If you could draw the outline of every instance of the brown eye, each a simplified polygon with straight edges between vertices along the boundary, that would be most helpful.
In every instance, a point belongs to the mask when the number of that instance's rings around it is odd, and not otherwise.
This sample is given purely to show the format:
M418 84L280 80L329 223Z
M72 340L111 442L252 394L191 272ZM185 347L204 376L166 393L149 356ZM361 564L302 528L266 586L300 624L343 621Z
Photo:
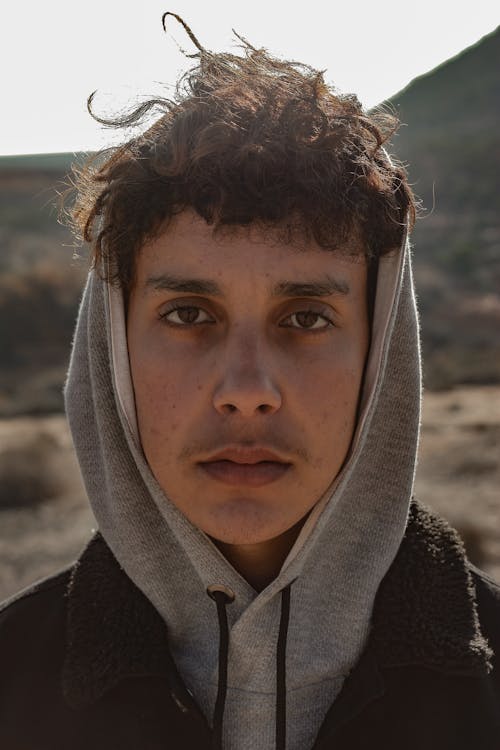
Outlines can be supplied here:
M287 327L305 330L318 330L325 329L333 325L333 323L320 313L313 310L304 310L290 314L282 324Z
M311 311L306 311L304 312L300 312L295 314L296 319L298 323L301 327L309 328L314 327L320 317L319 314Z
M179 308L175 311L179 319L183 323L188 324L195 323L200 313L199 308L193 307L182 307L184 308Z
M167 310L161 314L160 318L168 324L180 327L184 326L197 325L203 323L212 323L213 320L206 311L199 307L190 305L184 305L180 306L177 306L172 309Z

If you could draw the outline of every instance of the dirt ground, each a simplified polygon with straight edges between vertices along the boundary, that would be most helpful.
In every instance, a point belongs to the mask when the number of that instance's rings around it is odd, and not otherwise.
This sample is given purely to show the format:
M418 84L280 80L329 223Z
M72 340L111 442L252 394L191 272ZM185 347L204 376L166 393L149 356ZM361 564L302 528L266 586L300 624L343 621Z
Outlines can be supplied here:
M0 421L0 601L35 580L55 572L75 559L96 526L83 488L64 416L36 418L22 417ZM425 395L422 435L415 493L419 499L443 515L460 531L472 560L500 582L500 386L457 389L441 393L429 393Z
M427 393L424 397L423 420L415 493L420 500L439 512L461 533L471 560L500 582L500 386L462 388L440 393Z

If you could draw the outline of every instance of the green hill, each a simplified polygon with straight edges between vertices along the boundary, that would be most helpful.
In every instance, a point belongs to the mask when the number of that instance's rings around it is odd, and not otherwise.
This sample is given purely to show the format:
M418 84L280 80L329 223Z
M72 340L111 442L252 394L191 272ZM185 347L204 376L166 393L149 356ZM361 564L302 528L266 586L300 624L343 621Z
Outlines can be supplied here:
M429 208L435 203L439 210L490 212L498 213L498 202L500 154L500 26L496 31L462 53L431 72L414 80L409 86L390 100L404 125L393 143L399 156L411 163L410 172L417 191Z
M427 384L433 387L445 387L455 383L498 382L500 378L500 218L499 206L500 186L500 26L496 31L434 70L416 79L386 104L395 109L403 125L393 141L393 150L401 160L409 165L410 179L425 208L414 232L416 280L420 299Z
M74 259L74 242L69 230L57 222L57 195L66 188L65 180L73 161L82 159L83 155L62 153L9 157L0 157L0 415L57 411L62 409L62 388L79 298L86 270L86 261Z
M76 153L63 152L61 153L31 154L0 156L0 174L4 174L10 171L37 172L43 172L52 173L56 172L67 173L70 168L72 163L76 158L80 158L82 154Z

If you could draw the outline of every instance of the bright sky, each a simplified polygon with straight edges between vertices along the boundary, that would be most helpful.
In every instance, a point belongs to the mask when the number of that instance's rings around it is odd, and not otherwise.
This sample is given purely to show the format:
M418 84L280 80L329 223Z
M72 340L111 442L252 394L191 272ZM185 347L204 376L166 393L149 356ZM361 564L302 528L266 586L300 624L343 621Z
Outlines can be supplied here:
M431 69L494 30L500 22L497 0L476 0L472 3L460 3L455 0L420 0L411 3L398 0L309 0L302 4L287 0L174 0L144 0L136 4L127 0L87 0L78 4L62 0L14 0L3 11L0 35L1 97L0 154L33 153L95 149L110 143L110 132L92 121L86 110L86 97L97 88L96 103L99 111L113 113L141 94L159 93L159 81L172 86L180 73L193 63L182 56L173 39L162 32L160 15L167 10L175 11L187 21L204 46L215 51L236 50L231 31L232 27L256 46L264 46L276 54L326 70L326 79L342 91L356 93L367 108L398 92L415 77ZM177 42L189 52L195 51L179 25L171 18L170 29Z

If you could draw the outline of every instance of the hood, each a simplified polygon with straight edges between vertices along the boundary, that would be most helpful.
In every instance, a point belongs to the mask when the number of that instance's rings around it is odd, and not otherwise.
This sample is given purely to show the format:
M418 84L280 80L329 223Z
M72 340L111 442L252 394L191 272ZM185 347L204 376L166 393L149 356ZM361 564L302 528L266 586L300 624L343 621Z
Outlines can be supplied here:
M228 651L223 733L225 750L274 749L277 715L284 712L277 695L276 661L286 665L286 750L310 748L323 719L367 642L376 591L398 551L406 527L414 476L420 417L420 353L409 244L405 237L402 249L380 259L370 345L358 423L347 462L324 496L318 500L276 579L258 594L226 560L207 536L189 523L164 494L148 467L139 442L128 357L122 292L102 281L94 271L89 276L80 309L65 394L67 414L87 492L102 535L122 568L153 605L166 623L173 658L186 684L211 723L220 683L219 639L224 627L219 606L206 594L209 587L230 588L235 600L225 608L228 620L226 644Z

